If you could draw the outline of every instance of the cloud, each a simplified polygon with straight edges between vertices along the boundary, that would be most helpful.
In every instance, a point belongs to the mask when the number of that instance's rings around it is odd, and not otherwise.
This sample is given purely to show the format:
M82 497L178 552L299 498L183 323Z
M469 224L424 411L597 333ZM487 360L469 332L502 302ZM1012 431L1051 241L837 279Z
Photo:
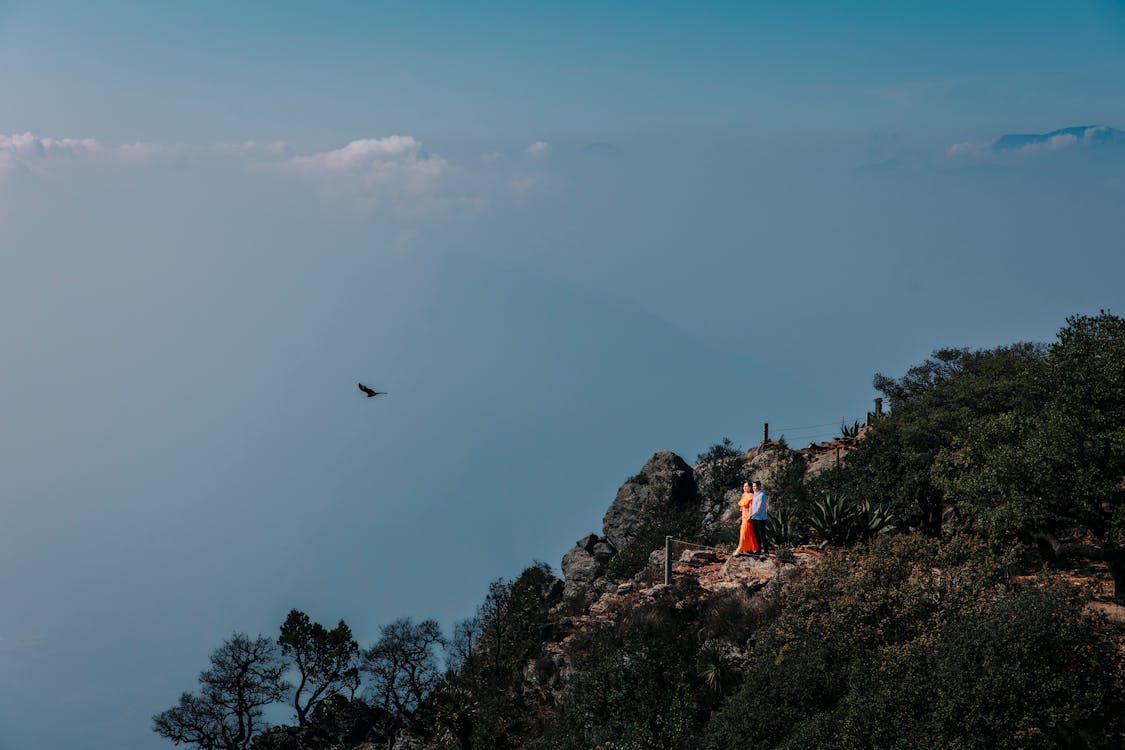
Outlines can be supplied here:
M296 169L311 174L354 174L373 173L404 162L416 162L421 149L421 143L411 136L392 135L381 138L371 138L352 141L339 149L292 157L289 164Z
M539 157L547 155L551 150L550 144L544 141L538 141L528 146L526 150L527 154L534 157Z
M361 211L389 210L405 218L436 214L471 215L486 209L497 196L530 192L544 177L515 174L499 152L482 153L480 160L454 165L441 155L428 151L415 136L400 134L354 139L338 147L317 151L300 151L284 140L247 140L195 145L141 141L110 146L91 138L51 138L25 133L0 136L0 176L15 170L42 176L58 169L117 169L125 179L143 179L137 170L170 167L222 173L213 179L231 179L232 170L311 186L327 203L353 207ZM525 148L530 157L543 157L552 147L541 140Z
M50 161L61 159L73 160L102 152L102 146L99 141L91 138L57 138L37 136L29 132L8 135L0 134L0 172L21 169L39 173Z
M1005 134L988 143L962 142L949 147L946 152L947 157L995 161L1008 161L1037 155L1067 151L1077 148L1088 148L1125 145L1125 131L1103 126L1076 126L1038 134Z

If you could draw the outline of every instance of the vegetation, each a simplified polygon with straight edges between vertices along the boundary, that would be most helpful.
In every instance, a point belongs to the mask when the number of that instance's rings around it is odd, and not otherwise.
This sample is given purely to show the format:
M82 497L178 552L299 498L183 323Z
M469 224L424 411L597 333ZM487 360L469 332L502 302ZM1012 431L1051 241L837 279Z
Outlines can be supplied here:
M213 654L196 693L185 693L176 706L154 717L154 731L171 741L205 750L350 750L363 741L387 745L408 734L425 750L526 747L541 750L726 748L747 745L775 748L1109 748L1125 746L1125 631L1085 613L1083 594L1053 573L1077 559L1107 565L1121 597L1125 572L1125 320L1104 313L1070 318L1053 345L1018 344L987 350L942 349L898 378L874 378L891 410L868 423L841 465L812 477L803 458L779 447L771 478L769 531L781 563L796 560L792 545L813 542L826 550L819 564L784 584L706 593L688 576L619 607L574 630L571 615L586 614L583 601L561 602L561 585L546 564L535 563L514 580L493 582L476 613L445 636L436 622L400 619L384 627L376 644L361 651L343 620L330 631L294 609L276 641L236 634ZM688 502L648 524L641 537L611 558L603 576L612 582L633 579L668 534L690 538L699 532L698 508ZM726 439L699 455L699 491L713 502L738 483L746 462L741 450ZM265 729L264 708L283 701L292 706L297 726ZM841 434L856 439L860 425L844 425Z

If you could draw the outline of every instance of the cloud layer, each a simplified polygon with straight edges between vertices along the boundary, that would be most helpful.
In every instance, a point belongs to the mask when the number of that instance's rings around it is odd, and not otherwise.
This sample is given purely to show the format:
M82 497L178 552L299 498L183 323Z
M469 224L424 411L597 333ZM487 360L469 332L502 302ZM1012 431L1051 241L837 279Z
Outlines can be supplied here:
M283 140L234 142L200 146L147 142L139 142L110 146L92 138L56 138L24 133L0 136L0 185L6 176L22 174L36 176L74 174L66 170L113 167L126 171L165 164L242 170L259 175L272 175L274 179L306 184L328 202L364 210L387 209L406 215L432 214L452 210L477 211L498 193L526 193L543 180L541 175L511 174L513 166L496 171L493 167L501 155L498 151L470 164L455 165L441 155L427 151L420 140L411 135L396 134L352 140L337 148L302 153ZM552 147L542 140L524 149L532 158L544 157Z
M947 157L985 160L1005 160L1066 151L1078 148L1093 148L1113 146L1125 146L1125 131L1105 126L1075 126L1038 134L1005 134L986 144L982 143L963 142L950 146L946 152Z

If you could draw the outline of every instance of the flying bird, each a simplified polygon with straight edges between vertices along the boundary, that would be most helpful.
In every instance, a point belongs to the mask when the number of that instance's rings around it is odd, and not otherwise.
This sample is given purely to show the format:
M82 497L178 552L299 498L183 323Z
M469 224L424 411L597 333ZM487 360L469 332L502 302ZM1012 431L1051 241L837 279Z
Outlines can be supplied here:
M371 389L365 386L361 383L358 383L358 388L367 395L368 399L374 397L378 395L385 395L385 392L379 392Z

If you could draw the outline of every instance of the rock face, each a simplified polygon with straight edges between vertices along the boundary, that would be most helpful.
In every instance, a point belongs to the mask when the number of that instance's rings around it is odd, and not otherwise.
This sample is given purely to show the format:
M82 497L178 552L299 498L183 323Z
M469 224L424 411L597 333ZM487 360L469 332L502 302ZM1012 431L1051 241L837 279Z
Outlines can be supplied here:
M686 507L694 507L698 502L698 493L693 470L682 458L669 451L658 451L645 465L638 474L622 485L603 519L603 534L619 549L623 549L639 538L649 524L672 512L677 512Z
M592 583L603 571L606 563L612 558L616 551L607 540L592 533L577 542L562 558L561 567L565 580L563 595L569 598L582 588Z

